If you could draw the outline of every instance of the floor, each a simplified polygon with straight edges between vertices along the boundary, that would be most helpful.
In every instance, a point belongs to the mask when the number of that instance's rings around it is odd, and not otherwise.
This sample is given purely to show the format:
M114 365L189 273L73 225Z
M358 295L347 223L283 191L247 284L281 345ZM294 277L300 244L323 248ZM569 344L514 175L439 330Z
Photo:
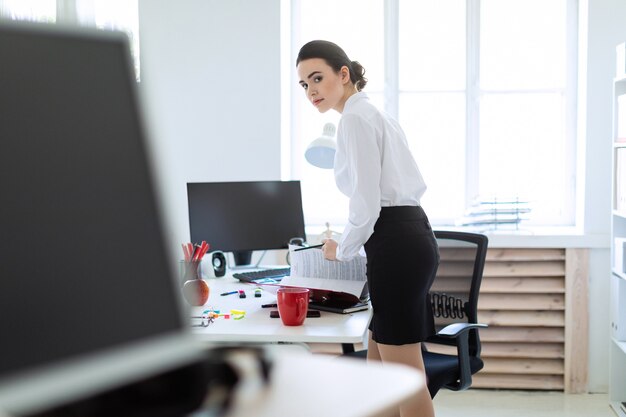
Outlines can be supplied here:
M459 416L470 417L606 417L616 417L609 405L608 406L608 394L564 394L560 392L499 390L472 389L462 392L454 392L447 390L441 390L434 399L436 417L455 417Z
M561 392L547 391L497 390L471 388L467 391L457 392L442 389L435 398L434 403L436 417L584 417L617 417L609 405L608 394L565 394ZM321 344L313 344L308 347L312 352L325 354L338 355L342 352L339 345ZM364 349L364 346L357 346L356 350Z

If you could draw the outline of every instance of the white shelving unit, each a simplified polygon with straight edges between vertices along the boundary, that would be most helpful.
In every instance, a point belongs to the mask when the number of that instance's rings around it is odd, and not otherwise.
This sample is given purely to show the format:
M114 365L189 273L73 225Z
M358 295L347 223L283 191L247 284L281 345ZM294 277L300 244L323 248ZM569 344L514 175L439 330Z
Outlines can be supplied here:
M624 247L618 247L616 243L620 239L626 238L626 99L626 77L614 79L613 110L613 153L612 176L613 188L611 230L611 254L612 270L610 287L611 291L611 332L609 378L609 395L610 405L618 416L626 417L626 270L623 259L621 266L615 264L620 257L624 259Z

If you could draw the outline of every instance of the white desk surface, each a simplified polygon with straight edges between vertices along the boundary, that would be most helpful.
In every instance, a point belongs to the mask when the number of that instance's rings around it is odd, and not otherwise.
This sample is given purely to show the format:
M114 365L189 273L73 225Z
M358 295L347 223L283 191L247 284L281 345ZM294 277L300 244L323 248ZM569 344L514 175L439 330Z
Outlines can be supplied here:
M397 415L397 407L407 402L421 390L425 388L424 378L417 371L404 365L371 363L349 358L331 358L324 355L298 354L280 354L272 367L270 385L265 389L259 388L259 384L245 384L237 394L235 402L225 417L269 417L286 416L309 417L382 417Z
M302 326L284 326L279 318L269 318L270 311L278 308L262 308L261 305L276 303L275 291L277 287L271 287L263 286L262 296L258 298L254 296L255 285L240 282L227 273L226 277L206 279L210 289L210 294L207 303L201 307L193 307L191 311L192 315L199 315L208 308L218 309L222 312L227 312L231 309L245 310L246 314L242 320L225 319L221 317L207 327L192 327L192 334L207 342L250 342L257 343L278 342L301 343L346 343L351 344L363 342L371 316L371 309L349 314L339 314L327 312L321 312L321 318L307 318ZM221 297L221 293L241 289L245 290L247 297L241 300L237 293Z

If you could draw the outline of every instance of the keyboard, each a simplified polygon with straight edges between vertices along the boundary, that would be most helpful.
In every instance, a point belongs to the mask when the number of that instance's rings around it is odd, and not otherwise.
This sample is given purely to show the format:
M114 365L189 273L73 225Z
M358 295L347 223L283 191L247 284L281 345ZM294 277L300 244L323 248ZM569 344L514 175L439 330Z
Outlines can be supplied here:
M260 283L265 283L278 282L285 276L290 275L290 267L285 268L278 268L236 273L233 274L233 277L243 282Z

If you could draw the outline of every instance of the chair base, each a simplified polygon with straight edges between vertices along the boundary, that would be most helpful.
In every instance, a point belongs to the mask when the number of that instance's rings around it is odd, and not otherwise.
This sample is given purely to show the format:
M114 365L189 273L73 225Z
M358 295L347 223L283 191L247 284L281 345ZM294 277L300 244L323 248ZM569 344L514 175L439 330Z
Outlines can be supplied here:
M443 386L454 391L454 384L460 379L458 357L454 355L449 355L426 351L422 352L426 369L427 384L432 399L438 392ZM474 374L483 368L484 364L482 360L478 357L470 356L470 366L471 374Z

